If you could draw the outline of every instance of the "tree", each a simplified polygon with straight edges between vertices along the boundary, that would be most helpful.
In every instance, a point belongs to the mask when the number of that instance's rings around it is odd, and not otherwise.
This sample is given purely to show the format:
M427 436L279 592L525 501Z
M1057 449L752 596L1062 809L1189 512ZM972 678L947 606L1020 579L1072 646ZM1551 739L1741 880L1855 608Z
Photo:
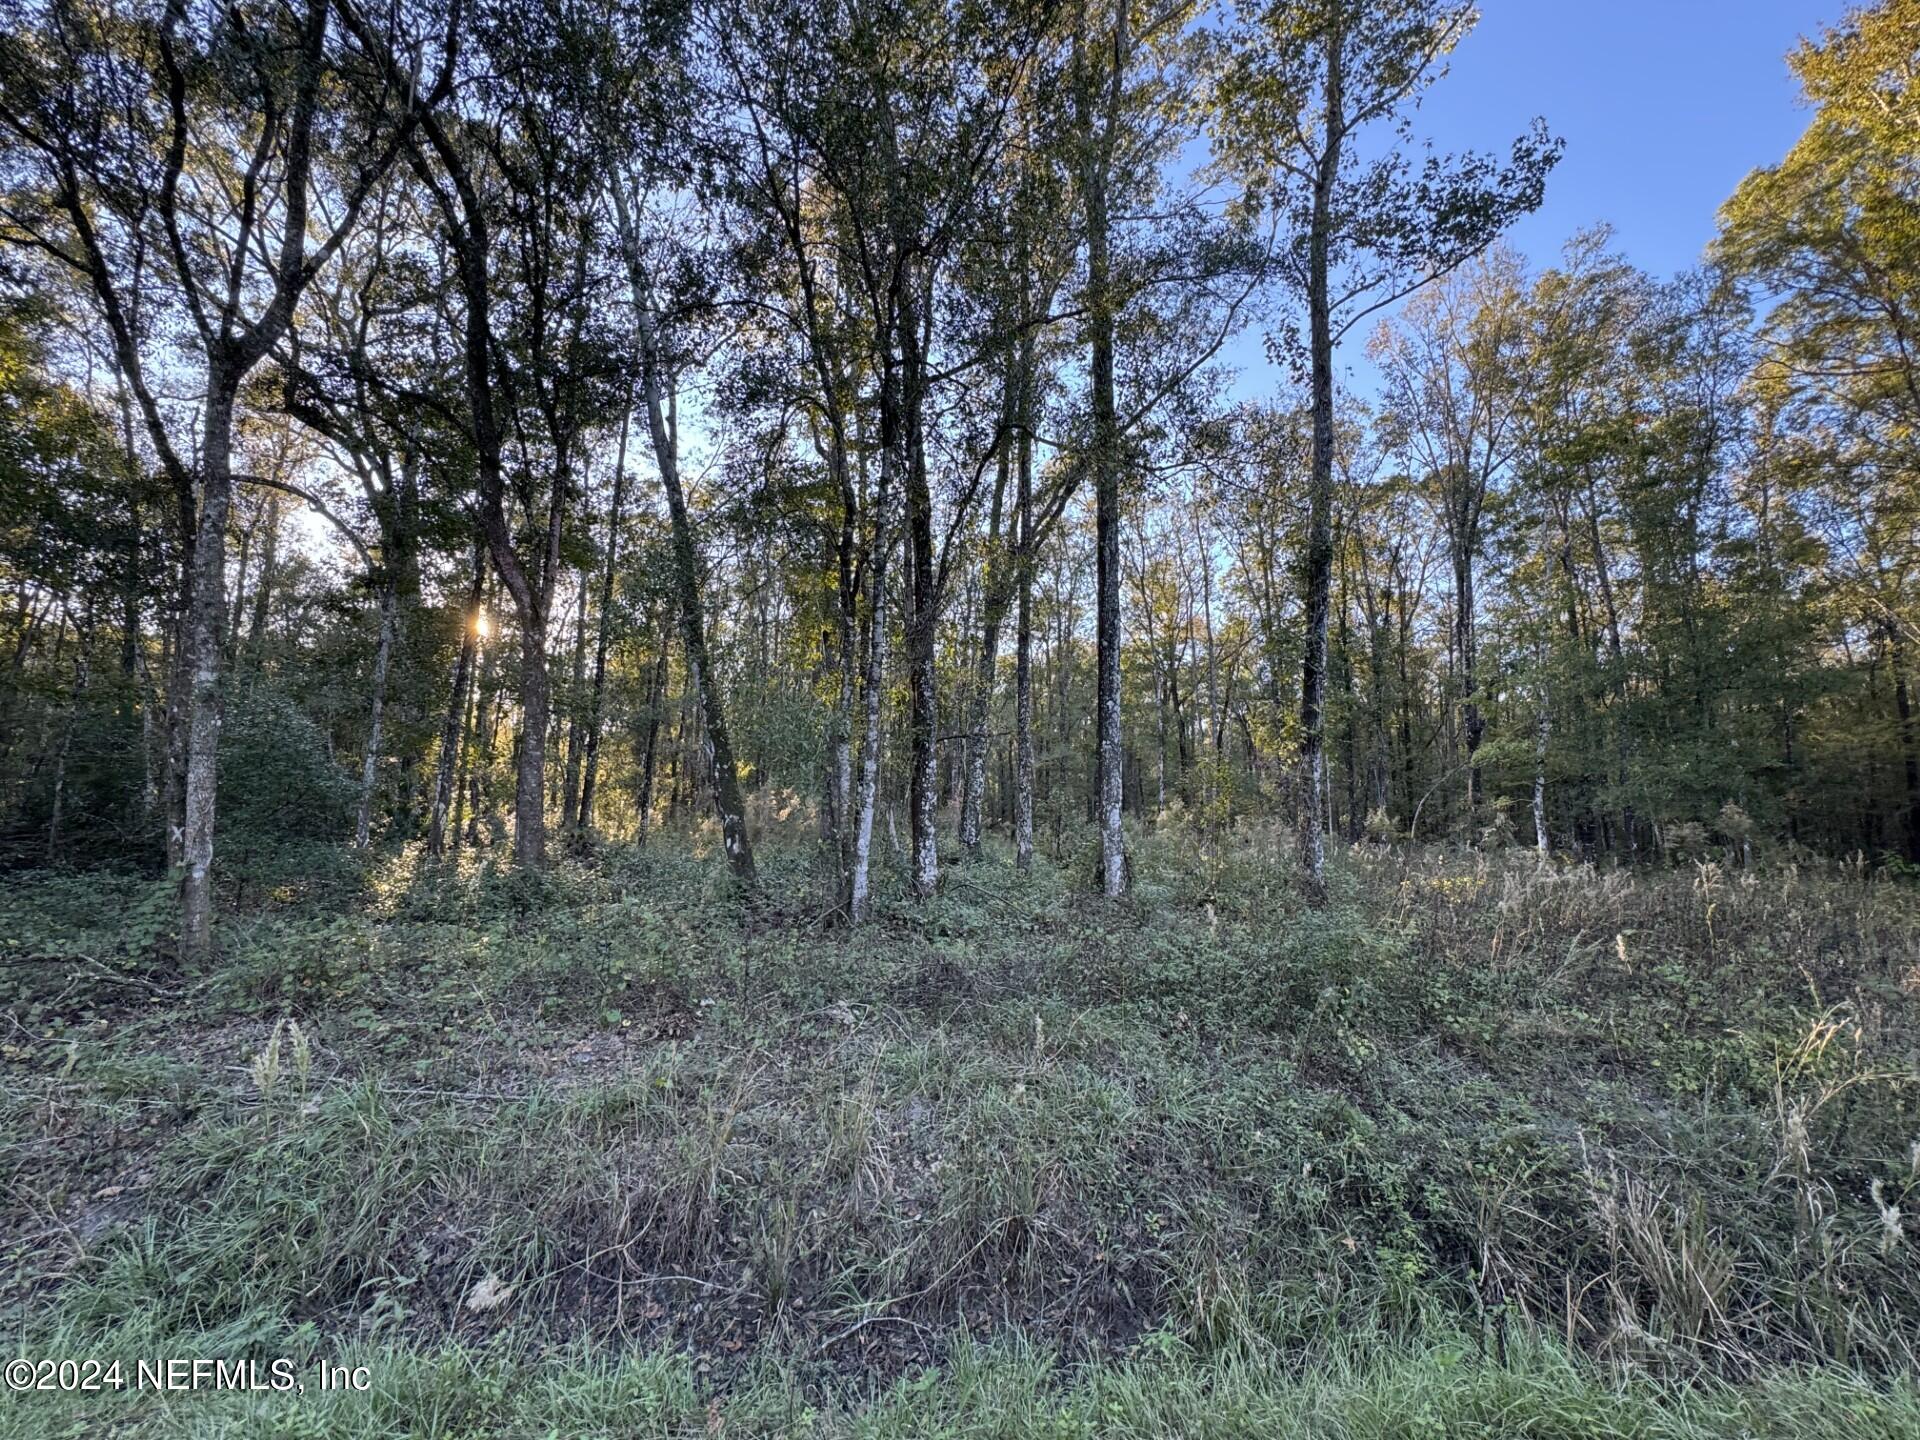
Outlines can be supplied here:
M693 530L679 469L677 413L673 405L675 361L662 335L662 300L653 281L635 217L637 206L620 187L612 193L629 280L640 371L639 392L657 469L668 506L679 623L689 674L705 724L705 742L716 808L730 865L742 882L753 883L755 870L722 693L709 648Z
M552 693L547 647L569 518L578 490L583 438L625 394L607 357L613 344L598 300L603 278L589 263L601 238L599 201L606 155L597 143L604 75L594 68L610 37L595 15L573 15L562 25L508 10L486 15L460 73L460 105L442 105L444 93L413 98L419 137L408 136L413 172L430 195L452 255L461 317L464 420L474 467L478 524L521 631L520 722L516 749L514 857L519 866L540 867L546 858L546 757ZM394 53L383 52L388 74L398 86L408 84ZM464 57L455 38L448 48L448 72Z
M1171 281L1188 294L1211 299L1209 282L1246 273L1254 256L1246 246L1225 244L1201 224L1192 197L1168 197L1161 169L1190 133L1196 118L1185 79L1193 50L1185 34L1194 9L1185 3L1135 8L1129 0L1117 0L1110 10L1092 8L1076 25L1067 82L1072 112L1072 151L1085 236L1085 272L1081 308L1086 318L1088 417L1084 462L1094 489L1096 597L1096 818L1100 839L1099 884L1109 898L1124 893L1128 869L1122 826L1124 760L1121 703L1121 492L1134 433L1156 406L1188 381L1213 355L1235 325L1250 284L1224 299L1221 315L1190 317L1215 323L1161 330L1162 354L1133 378L1135 404L1123 412L1115 360L1129 311ZM1146 228L1118 218L1129 211L1155 214L1148 236L1128 233Z
M1046 32L1047 8L1015 3L983 10L915 0L905 5L853 6L817 18L783 4L727 10L729 24L716 40L746 117L746 133L733 138L738 183L789 268L791 300L780 319L798 338L811 377L805 404L823 420L822 447L841 498L836 551L839 650L852 641L854 596L864 587L866 600L859 622L861 743L845 872L848 914L864 919L879 774L892 550L902 543L910 747L911 889L924 899L938 888L938 631L954 568L955 542L1007 437L1004 423L978 424L983 407L998 410L1003 392L980 381L1008 341L968 323L970 298L958 287L957 258L984 219L983 201L1009 140L1009 112ZM872 460L872 491L854 479L856 453L862 480Z
M1477 19L1473 6L1445 0L1291 0L1239 12L1221 65L1216 143L1224 165L1248 184L1250 203L1270 209L1297 238L1278 258L1274 277L1284 296L1306 310L1305 346L1296 332L1270 336L1269 349L1308 371L1313 430L1310 501L1303 583L1306 634L1301 687L1302 858L1310 894L1324 897L1325 710L1334 474L1334 349L1359 322L1451 271L1486 248L1515 217L1537 207L1561 147L1537 120L1503 164L1485 156L1415 158L1411 116L1421 93L1444 74L1445 60ZM1375 127L1397 136L1370 157L1354 142Z
M416 112L402 105L364 25L335 25L331 0L276 12L222 11L202 30L180 2L110 17L54 1L0 44L0 124L9 139L9 240L41 251L86 280L112 339L116 363L178 498L181 533L192 536L180 602L179 673L171 708L184 716L179 812L167 849L181 869L182 949L196 960L210 951L228 515L231 502L233 422L242 384L287 330L302 295L355 228L363 205L408 144ZM201 359L204 389L198 409L198 460L183 416L170 415L151 376L149 344L161 309L185 315ZM451 76L443 67L427 93L443 97ZM164 299L142 293L148 281L166 286Z
M1907 806L1905 849L1920 864L1920 742L1912 710L1910 648L1917 636L1913 614L1920 564L1914 545L1916 429L1920 424L1920 251L1914 224L1920 184L1912 159L1920 127L1920 2L1886 0L1852 12L1819 40L1804 42L1789 60L1815 116L1784 161L1749 175L1723 209L1715 259L1774 302L1764 322L1770 357L1803 431L1823 439L1839 554L1848 557L1850 603L1883 643L1891 667Z
M1385 422L1396 446L1413 462L1446 536L1453 579L1451 640L1466 787L1467 835L1477 835L1483 783L1477 756L1486 729L1477 687L1476 578L1489 502L1516 455L1520 441L1518 384L1515 373L1523 292L1519 257L1498 247L1413 298L1399 324L1384 327L1372 350L1382 369L1386 395Z

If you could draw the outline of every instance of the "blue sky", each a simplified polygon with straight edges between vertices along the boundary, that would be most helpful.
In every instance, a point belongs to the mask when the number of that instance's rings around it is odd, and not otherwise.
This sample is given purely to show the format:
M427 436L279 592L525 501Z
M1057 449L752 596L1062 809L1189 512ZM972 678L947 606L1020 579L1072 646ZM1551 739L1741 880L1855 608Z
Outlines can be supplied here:
M1428 94L1418 124L1442 149L1503 147L1530 117L1541 114L1568 145L1541 210L1518 225L1510 238L1534 262L1548 261L1572 232L1605 219L1616 225L1618 244L1637 265L1667 275L1693 264L1713 234L1716 209L1749 170L1781 158L1809 118L1784 59L1798 39L1840 19L1844 5L1832 0L1482 0L1482 21L1454 57L1450 75Z
M1605 221L1615 228L1614 244L1634 265L1666 277L1697 263L1715 232L1717 209L1750 170L1783 158L1810 118L1785 59L1800 37L1817 35L1844 14L1846 0L1481 0L1481 21L1454 55L1449 74L1428 92L1415 122L1416 133L1442 151L1505 150L1537 114L1567 143L1564 157L1549 178L1544 206L1516 224L1507 237L1536 267L1554 263L1572 234ZM1243 334L1228 347L1225 359L1239 370L1234 392L1249 398L1272 394L1275 382L1256 334ZM1374 322L1368 321L1342 346L1347 385L1364 396L1374 388L1365 346Z

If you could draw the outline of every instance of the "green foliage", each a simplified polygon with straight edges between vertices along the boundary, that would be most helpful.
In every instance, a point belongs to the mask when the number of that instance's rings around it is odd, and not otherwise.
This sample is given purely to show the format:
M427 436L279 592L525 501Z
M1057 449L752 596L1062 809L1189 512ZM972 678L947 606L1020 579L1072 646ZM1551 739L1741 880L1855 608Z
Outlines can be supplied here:
M337 841L349 829L357 794L352 776L334 757L325 736L308 715L268 683L256 683L228 696L222 721L220 763L225 778L221 791L223 822L241 848L256 848L288 841L318 840Z
M526 1436L632 1437L649 1440L719 1433L762 1440L1090 1440L1110 1436L1205 1440L1307 1440L1333 1433L1361 1440L1415 1440L1522 1435L1549 1440L1848 1440L1861 1434L1905 1435L1920 1427L1920 1400L1909 1386L1886 1392L1839 1375L1783 1377L1754 1386L1609 1384L1548 1343L1516 1346L1506 1364L1486 1364L1463 1336L1383 1355L1356 1346L1331 1352L1310 1372L1280 1360L1211 1362L1149 1335L1134 1358L1066 1373L1043 1348L1017 1337L991 1346L957 1345L934 1367L894 1380L860 1404L811 1401L792 1373L759 1373L724 1397L709 1395L695 1366L682 1357L640 1355L581 1344L533 1355L513 1346L470 1344L430 1349L357 1343L337 1353L336 1364L368 1367L373 1389L253 1400L208 1393L170 1411L126 1396L80 1404L51 1394L26 1397L0 1413L0 1434L22 1440L87 1436L104 1413L131 1435L192 1434L214 1440L265 1435L277 1440L520 1440Z
M439 870L414 856L366 872L357 904L288 890L228 926L220 970L158 993L31 966L20 973L19 1091L0 1113L20 1174L87 1242L83 1255L14 1251L26 1335L92 1350L319 1356L366 1344L396 1385L451 1344L574 1344L582 1386L623 1314L650 1349L691 1348L701 1395L742 1416L775 1373L827 1424L879 1425L891 1402L830 1421L843 1397L807 1367L820 1347L885 1375L933 1364L939 1397L968 1395L974 1345L1023 1331L1045 1352L1096 1363L1049 1388L1050 1405L1140 1366L1262 1376L1247 1404L1305 1355L1302 1383L1330 1383L1346 1366L1498 1352L1471 1373L1520 1376L1571 1334L1580 1359L1550 1358L1594 1404L1569 1411L1591 1425L1666 1382L1836 1364L1885 1377L1907 1373L1920 1292L1899 1214L1914 1203L1912 1010L1898 988L1920 945L1911 895L1887 882L1786 870L1618 876L1366 846L1335 868L1332 905L1304 910L1282 885L1264 914L1209 900L1205 845L1160 838L1154 856L1167 904L1137 911L1063 898L1064 876L982 860L925 937L908 928L822 933L792 903L814 878L768 852L791 897L690 911L677 898L715 867L679 846L608 852L530 882L484 866ZM73 935L101 956L139 953L126 913L140 886L49 876L15 900L9 921L31 936ZM497 1315L466 1306L487 1276L512 1290ZM467 1415L522 1414L485 1385ZM1725 1405L1761 1404L1755 1389L1722 1389ZM77 1012L66 997L79 979L98 997Z

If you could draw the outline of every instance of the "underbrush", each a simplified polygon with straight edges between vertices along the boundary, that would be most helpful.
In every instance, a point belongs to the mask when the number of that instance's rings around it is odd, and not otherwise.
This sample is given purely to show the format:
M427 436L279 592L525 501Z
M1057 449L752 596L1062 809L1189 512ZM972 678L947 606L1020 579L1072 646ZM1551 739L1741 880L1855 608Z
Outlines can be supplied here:
M361 1434L719 1433L926 1434L1497 1434L1517 1414L1535 1435L1920 1433L1913 1404L1920 1275L1904 1215L1920 1197L1920 1116L1915 1116L1920 914L1913 892L1857 869L1599 874L1492 855L1361 848L1345 854L1325 909L1300 907L1275 836L1210 848L1169 832L1137 837L1135 897L1109 906L1048 865L1021 876L1002 854L951 869L939 899L915 906L889 877L869 927L838 926L819 857L802 844L768 853L761 892L743 895L695 844L604 850L535 878L401 853L357 870L350 904L278 885L228 916L216 969L186 976L159 962L146 882L39 877L7 900L7 1091L0 1105L9 1323L24 1354L372 1357L374 1396L174 1398L203 1433Z

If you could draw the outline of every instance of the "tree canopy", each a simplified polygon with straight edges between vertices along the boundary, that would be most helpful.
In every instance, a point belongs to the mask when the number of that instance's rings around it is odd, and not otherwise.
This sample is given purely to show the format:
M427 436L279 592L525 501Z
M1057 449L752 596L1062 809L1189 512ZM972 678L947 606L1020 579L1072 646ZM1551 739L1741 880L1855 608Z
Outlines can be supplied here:
M1822 850L1920 864L1920 747L1912 701L1920 322L1919 5L1895 0L1857 11L1789 57L1812 112L1802 139L1725 201L1719 239L1694 273L1648 275L1601 228L1528 258L1500 238L1544 194L1561 147L1545 121L1517 115L1505 154L1438 155L1420 141L1418 102L1474 28L1472 6L1395 0L1257 5L599 0L290 8L38 0L0 42L0 484L7 498L4 843L14 862L175 866L188 954L211 947L224 835L245 855L289 784L310 830L368 852L548 854L709 825L739 884L755 884L755 832L809 817L835 916L865 921L883 880L925 900L993 839L1091 862L1087 886L1117 897L1131 884L1130 834L1188 825L1214 843L1262 816L1299 826L1310 884L1321 888L1327 843L1413 837L1633 864L1716 844ZM1343 385L1333 358L1365 346L1372 385Z

